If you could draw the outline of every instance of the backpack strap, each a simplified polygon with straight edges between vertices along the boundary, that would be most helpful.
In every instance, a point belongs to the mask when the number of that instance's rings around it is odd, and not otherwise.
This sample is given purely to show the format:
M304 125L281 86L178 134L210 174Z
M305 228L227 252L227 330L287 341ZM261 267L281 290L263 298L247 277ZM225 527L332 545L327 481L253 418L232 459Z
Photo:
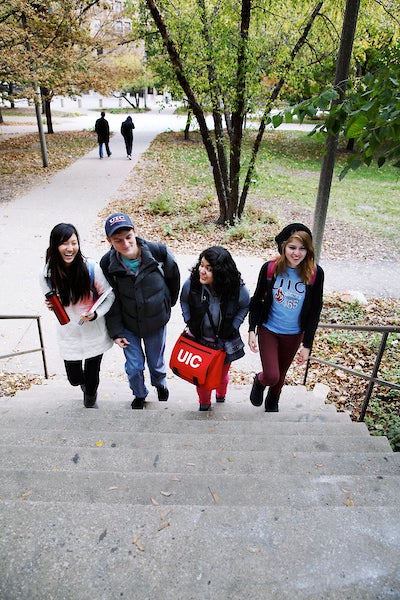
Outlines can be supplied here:
M267 269L267 279L271 281L274 275L274 271L276 262L275 260L272 260L268 262Z
M311 284L312 286L315 282L317 273L317 269L316 265L314 265L314 269L313 274L311 280Z
M158 243L154 242L147 242L151 253L153 257L158 263L158 269L164 278L164 264L167 259L167 248L165 244Z
M86 265L89 273L90 281L90 289L93 295L93 297L94 301L98 299L99 296L97 291L95 287L95 263L90 260L86 260Z

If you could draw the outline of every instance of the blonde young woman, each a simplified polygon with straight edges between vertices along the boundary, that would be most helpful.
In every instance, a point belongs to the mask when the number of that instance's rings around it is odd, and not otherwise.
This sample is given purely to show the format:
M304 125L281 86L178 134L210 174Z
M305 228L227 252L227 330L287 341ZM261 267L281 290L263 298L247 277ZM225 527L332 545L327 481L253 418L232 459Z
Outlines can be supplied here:
M260 352L262 371L255 375L250 396L252 404L259 407L263 404L265 388L269 387L265 400L265 412L278 412L280 396L287 372L297 353L296 363L301 365L308 359L319 320L323 302L323 288L324 274L322 268L314 263L314 250L311 231L302 223L294 223L286 226L275 238L278 248L279 256L273 261L268 261L261 267L255 292L251 300L249 314L249 332L248 345L253 352Z

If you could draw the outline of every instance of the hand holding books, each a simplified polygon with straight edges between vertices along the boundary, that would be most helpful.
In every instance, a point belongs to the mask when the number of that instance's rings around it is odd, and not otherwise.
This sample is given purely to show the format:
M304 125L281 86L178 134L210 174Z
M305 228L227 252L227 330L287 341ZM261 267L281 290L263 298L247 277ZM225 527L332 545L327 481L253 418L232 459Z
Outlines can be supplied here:
M91 316L92 316L100 305L102 303L112 290L111 286L104 292L100 296L93 304L89 309L81 318L79 321L79 325L83 325L83 323L93 320L93 318L87 318Z

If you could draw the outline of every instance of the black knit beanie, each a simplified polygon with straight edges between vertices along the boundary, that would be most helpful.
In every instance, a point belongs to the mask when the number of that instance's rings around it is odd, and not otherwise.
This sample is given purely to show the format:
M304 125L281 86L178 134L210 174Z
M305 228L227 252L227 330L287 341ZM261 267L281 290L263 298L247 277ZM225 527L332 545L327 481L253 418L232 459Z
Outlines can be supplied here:
M292 223L283 228L281 232L274 238L278 246L279 254L281 250L282 243L289 239L292 235L298 231L303 231L309 234L309 235L312 240L312 233L308 227L300 223Z

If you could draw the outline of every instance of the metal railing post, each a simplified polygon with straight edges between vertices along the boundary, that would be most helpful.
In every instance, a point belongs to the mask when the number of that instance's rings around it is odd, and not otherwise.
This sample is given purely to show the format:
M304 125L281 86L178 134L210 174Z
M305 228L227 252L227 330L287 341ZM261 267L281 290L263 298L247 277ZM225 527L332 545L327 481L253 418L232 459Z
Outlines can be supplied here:
M47 363L45 353L43 338L41 326L40 316L38 316L37 319L38 332L40 341L41 351L44 370L45 378L47 379L49 378L48 374Z
M7 358L13 358L24 354L28 354L37 352L41 352L42 358L45 377L47 379L49 378L46 359L42 331L40 321L40 316L36 315L0 315L0 320L36 320L37 324L40 343L40 348L36 348L19 352L15 352L6 354L0 356L0 360Z
M385 349L388 336L388 332L384 331L382 335L378 353L376 357L374 367L364 400L362 406L359 417L359 421L363 421L368 407L370 398L372 394L373 389L378 372Z

